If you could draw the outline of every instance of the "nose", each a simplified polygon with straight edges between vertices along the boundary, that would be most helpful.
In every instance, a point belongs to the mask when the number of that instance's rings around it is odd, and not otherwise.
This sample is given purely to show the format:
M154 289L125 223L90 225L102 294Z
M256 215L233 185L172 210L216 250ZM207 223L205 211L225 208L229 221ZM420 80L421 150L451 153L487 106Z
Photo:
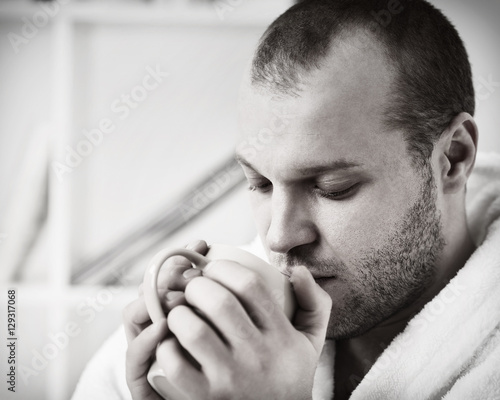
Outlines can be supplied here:
M289 193L280 192L274 190L271 202L271 211L270 222L266 237L266 244L271 251L277 253L286 253L293 248L299 246L312 243L317 239L317 232L316 227L312 218L312 211L305 198Z

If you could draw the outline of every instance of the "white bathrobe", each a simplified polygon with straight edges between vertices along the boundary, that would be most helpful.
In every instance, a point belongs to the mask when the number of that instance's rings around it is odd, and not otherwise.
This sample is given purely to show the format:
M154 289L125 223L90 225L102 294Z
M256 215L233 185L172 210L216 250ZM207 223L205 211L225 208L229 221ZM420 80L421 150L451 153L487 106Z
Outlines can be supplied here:
M454 400L459 399L500 399L500 155L484 154L478 156L474 172L468 184L467 209L469 228L478 248L450 283L410 321L404 331L398 335L377 360L352 394L351 400L379 399L383 400L430 399ZM123 329L121 327L102 347L87 366L74 393L73 400L118 400L131 399L125 380L125 352L127 347ZM326 342L316 373L313 392L313 400L329 400L333 398L334 342Z

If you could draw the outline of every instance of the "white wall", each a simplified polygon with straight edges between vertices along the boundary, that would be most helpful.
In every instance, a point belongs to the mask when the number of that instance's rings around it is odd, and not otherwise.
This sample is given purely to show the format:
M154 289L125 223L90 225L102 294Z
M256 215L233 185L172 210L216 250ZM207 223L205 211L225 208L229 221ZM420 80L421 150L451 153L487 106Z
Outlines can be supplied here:
M32 232L7 228L6 208L16 187L21 188L22 198L15 198L15 204L43 205L43 194L21 174L23 164L35 168L32 159L25 158L38 126L49 123L49 134L57 133L58 121L67 119L69 128L61 133L62 145L75 149L84 136L82 131L94 129L106 117L115 127L70 174L66 174L58 181L53 170L48 171L57 189L69 196L68 207L58 218L68 229L46 232L28 259L23 282L0 284L0 292L5 295L7 288L16 287L18 294L18 334L20 341L17 356L18 365L32 367L33 358L52 345L51 335L62 332L69 322L81 329L52 360L25 383L18 369L17 393L9 398L62 400L69 397L86 362L121 321L121 310L136 294L136 288L150 255L137 263L135 275L121 283L117 293L97 286L70 286L66 272L80 261L97 254L168 206L232 155L236 128L235 100L242 71L258 38L277 11L263 3L235 8L221 19L212 6L187 8L172 2L143 5L133 1L138 6L123 13L117 2L92 7L91 2L83 2L75 24L68 8L57 15L16 53L8 40L8 33L20 33L24 23L22 17L31 18L41 8L29 4L25 10L12 12L0 1L0 224L0 246L8 246ZM178 245L200 237L212 242L240 244L253 239L255 232L246 197L246 190L242 186L201 217L160 246ZM140 86L149 72L148 67L169 73L124 119L123 104L118 104L122 111L112 110L111 105ZM89 309L88 300L103 299L94 319L88 320L78 310ZM59 234L66 231L70 245L69 262L61 264L59 241L67 240ZM61 21L69 21L71 34L63 38L55 30ZM63 74L55 75L61 59L69 64L60 70L71 73L73 78L67 83ZM71 52L61 52L60 46L66 40ZM0 309L0 320L5 321L5 306ZM64 163L64 152L54 159ZM0 371L4 377L6 363L1 363ZM29 213L21 209L20 219ZM1 264L2 277L7 272ZM0 353L5 361L3 348Z
M431 0L433 4L444 12L454 24L464 40L472 65L476 94L476 119L479 129L479 151L491 151L500 152L500 54L499 50L500 36L500 1L496 0Z
M231 156L237 127L235 101L242 70L262 29L256 28L151 27L83 26L78 28L76 41L75 106L75 143L83 138L80 131L97 126L102 117L114 121L116 128L78 169L69 178L74 179L74 198L75 258L83 258L107 247L127 232L156 215ZM189 231L190 240L202 237L210 241L227 241L235 244L249 240L253 234L252 222L244 203L236 203L226 204L225 217L221 223L212 225L210 232ZM126 107L120 99L144 79L148 67L157 68L169 74L157 88L147 93L147 98L134 109L130 109L126 119L124 111L114 112L110 106Z

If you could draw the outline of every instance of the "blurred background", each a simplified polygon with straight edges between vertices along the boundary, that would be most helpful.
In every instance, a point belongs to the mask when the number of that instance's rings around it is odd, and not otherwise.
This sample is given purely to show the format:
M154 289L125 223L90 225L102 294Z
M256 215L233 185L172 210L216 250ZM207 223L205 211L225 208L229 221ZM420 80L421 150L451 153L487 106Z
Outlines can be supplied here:
M294 2L290 0L107 0L0 1L0 269L1 297L0 324L6 325L7 289L16 289L17 381L15 395L2 388L2 398L63 400L70 397L85 363L121 322L121 308L136 296L137 287L149 259L162 247L183 245L195 239L238 245L250 242L256 234L247 202L242 173L231 157L236 138L236 96L243 71L256 43L268 24ZM432 0L454 23L464 39L471 58L477 95L477 120L480 132L479 151L500 151L500 53L499 0ZM0 365L1 376L7 373L6 335L2 327ZM76 334L58 342L69 325Z

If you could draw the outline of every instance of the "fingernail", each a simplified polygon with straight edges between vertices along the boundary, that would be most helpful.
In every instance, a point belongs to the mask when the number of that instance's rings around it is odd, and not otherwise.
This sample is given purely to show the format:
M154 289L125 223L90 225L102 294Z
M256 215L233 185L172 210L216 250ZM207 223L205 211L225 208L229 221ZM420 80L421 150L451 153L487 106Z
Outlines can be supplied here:
M183 277L186 279L190 279L197 276L201 276L201 270L194 268L190 268L183 272Z
M191 250L193 250L200 244L201 240L197 240L197 241L191 243L186 246L186 249Z
M166 296L167 301L172 301L176 299L177 299L183 295L183 292L179 291L169 291L168 293L167 291L165 298Z

